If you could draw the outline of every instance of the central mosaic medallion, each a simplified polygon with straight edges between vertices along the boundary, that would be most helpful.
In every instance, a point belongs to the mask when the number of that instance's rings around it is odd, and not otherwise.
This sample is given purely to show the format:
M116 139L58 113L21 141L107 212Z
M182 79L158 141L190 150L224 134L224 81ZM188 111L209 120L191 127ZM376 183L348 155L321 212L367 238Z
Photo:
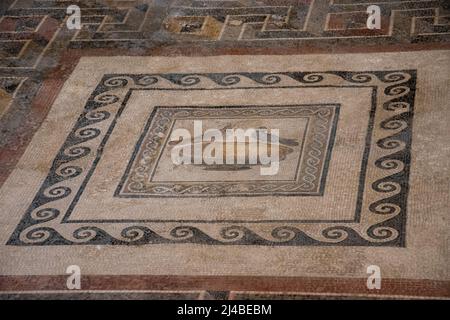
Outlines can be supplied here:
M339 105L316 105L247 106L176 107L156 107L149 120L141 137L136 145L132 160L116 193L119 197L172 196L177 197L200 196L310 195L323 195L329 158L334 138L338 116ZM244 128L255 128L276 129L280 131L279 144L280 169L274 176L261 175L259 170L261 165L195 164L174 165L171 159L172 144L169 140L171 133L178 128L189 128L193 133L193 122L201 120L205 130L212 128Z

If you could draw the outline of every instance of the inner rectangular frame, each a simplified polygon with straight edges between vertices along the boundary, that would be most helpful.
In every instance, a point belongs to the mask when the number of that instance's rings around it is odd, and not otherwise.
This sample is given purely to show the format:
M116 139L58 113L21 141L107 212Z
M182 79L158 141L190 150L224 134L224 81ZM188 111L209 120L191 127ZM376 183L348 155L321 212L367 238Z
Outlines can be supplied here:
M338 123L340 104L334 103L323 103L319 104L271 105L244 105L238 106L234 105L214 106L155 106L146 123L144 130L135 145L134 151L118 186L114 194L115 197L132 198L171 197L239 197L246 196L250 197L263 196L323 196L325 188L326 177ZM142 145L148 137L149 133L149 129L153 123L158 112L163 109L170 110L184 109L193 110L217 110L218 107L221 110L233 109L238 110L258 109L262 110L271 108L276 109L287 108L291 109L314 108L329 108L333 113L328 129L325 152L320 170L320 176L318 180L318 185L315 191L269 192L264 193L260 192L209 193L199 194L171 194L167 195L161 194L152 194L145 191L139 192L124 192L129 176L136 164ZM287 183L291 182L294 187L298 178L300 166L296 171L294 180L273 180L267 179L261 180L257 180L253 183L265 182L278 183ZM210 184L229 185L240 182L244 183L249 181L209 181L196 181L191 184ZM152 170L156 169L162 153L167 143L168 135L166 135L165 140L158 152L159 152L157 160L153 165ZM308 116L286 116L283 118L301 118L306 117L309 121L315 114ZM298 161L299 166L303 156L301 152ZM197 118L182 117L183 120L189 119L193 120ZM305 133L306 137L310 129L308 127ZM154 184L164 186L163 183L158 182ZM211 117L211 119L220 119L220 117ZM302 142L302 153L304 147L304 140ZM169 134L173 128L168 128ZM174 184L166 183L169 187ZM177 120L177 117L170 120L173 121ZM278 116L280 119L284 116ZM265 119L261 115L260 118Z
M360 222L365 184L365 178L371 144L370 143L373 131L376 107L377 105L377 85L370 85L361 84L359 85L341 85L337 88L364 89L371 89L372 93L370 97L369 117L363 155L359 172L361 172L358 183L358 190L355 209L352 219L282 219L258 220L232 219L212 221L204 220L180 219L176 220L172 219L77 219L75 220L71 219L71 214L75 208L76 202L72 203L62 219L62 223L117 223L121 222L128 223L171 223L175 222L192 223L252 223L271 223L275 222L284 223L315 223L319 224L324 223L356 223ZM115 122L126 107L131 96L134 91L175 91L198 90L214 91L219 90L235 90L236 88L230 87L208 88L178 88L128 88L116 117ZM270 86L271 89L281 88L285 89L326 88L336 88L336 86L330 85L287 85L285 86ZM240 90L252 89L261 90L268 89L265 87L239 87ZM85 187L82 187L77 195L75 199L79 199ZM95 170L95 166L90 169L89 178ZM110 135L114 128L114 123L111 128ZM86 185L89 181L85 181L82 185ZM233 197L241 197L243 196L237 195ZM335 106L336 103L329 103ZM100 157L97 157L97 163Z

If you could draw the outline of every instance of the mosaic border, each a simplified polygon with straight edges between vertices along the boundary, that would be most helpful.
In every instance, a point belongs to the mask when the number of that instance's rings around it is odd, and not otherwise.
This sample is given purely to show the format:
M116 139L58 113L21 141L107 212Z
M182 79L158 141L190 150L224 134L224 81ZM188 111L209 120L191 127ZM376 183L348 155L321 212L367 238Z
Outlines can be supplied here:
M407 199L410 158L411 132L416 76L416 70L347 72L341 71L307 72L198 74L106 75L87 103L85 108L54 161L47 177L25 215L8 241L7 245L45 245L110 244L115 245L173 243L195 243L217 245L312 245L405 246L406 203ZM312 234L296 227L280 225L272 229L268 239L253 231L247 226L228 225L221 228L219 236L213 237L196 226L180 225L173 227L167 235L160 235L145 225L127 224L112 229L109 224L97 225L82 224L69 231L56 230L61 211L46 204L68 197L72 192L72 188L62 185L85 173L81 167L73 165L73 161L84 158L93 151L88 147L82 145L100 136L101 130L92 126L104 121L111 121L112 113L103 109L113 107L117 109L114 118L118 119L124 107L123 100L131 94L131 87L144 88L158 83L183 90L194 87L203 81L207 82L208 86L232 87L243 81L250 81L257 86L273 86L290 80L307 87L316 86L321 82L324 86L331 78L344 83L341 87L372 87L375 95L381 94L383 98L383 109L393 115L379 123L380 129L389 134L375 142L378 147L386 151L386 155L376 160L375 167L386 171L386 176L372 183L372 189L384 197L370 204L370 214L377 218L375 223L364 229L359 229L354 225L345 225L341 224L325 226L318 233ZM106 141L104 138L96 152L98 161ZM113 126L107 130L105 137L112 132Z

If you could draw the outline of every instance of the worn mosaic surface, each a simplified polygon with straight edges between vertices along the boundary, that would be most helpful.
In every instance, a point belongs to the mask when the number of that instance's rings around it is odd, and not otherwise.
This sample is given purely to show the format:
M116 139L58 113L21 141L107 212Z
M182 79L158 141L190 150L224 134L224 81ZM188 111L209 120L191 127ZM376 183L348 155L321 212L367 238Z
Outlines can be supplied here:
M136 298L188 297L193 299L276 298L309 298L310 293L343 299L349 296L374 294L364 288L365 265L381 263L392 281L380 295L449 296L446 235L449 198L445 142L446 95L448 60L450 44L450 8L447 0L380 1L360 0L170 0L166 1L146 0L8 0L0 2L0 184L1 233L0 266L0 291L60 289L56 275L64 273L65 258L73 258L93 276L88 285L95 290L172 290L148 292ZM282 151L279 175L266 177L255 174L261 166L239 167L192 165L176 169L171 165L169 135L177 128L191 125L193 120L202 120L205 128L280 128ZM66 29L67 3L80 5L82 12L82 30ZM366 29L366 8L372 4L381 6L381 30ZM118 286L107 286L98 274L132 275L136 278L110 280ZM249 275L263 275L265 285L253 287ZM139 259L125 270L120 261L123 256ZM175 60L144 60L152 56L185 56ZM102 261L103 268L85 261L85 255ZM39 274L49 274L50 278L33 278L30 286L25 278ZM47 269L45 260L55 261L56 257L65 257ZM291 283L275 276L288 276L298 280ZM349 60L343 53L361 52ZM170 264L169 251L180 263ZM198 281L198 287L185 285L185 281ZM339 284L334 282L339 276L350 280ZM206 57L203 64L195 59L196 55ZM220 276L198 280L196 276ZM397 55L376 54L395 51ZM258 60L260 54L273 56ZM114 60L116 55L130 58ZM169 280L156 277L167 274ZM240 280L226 277L245 276Z

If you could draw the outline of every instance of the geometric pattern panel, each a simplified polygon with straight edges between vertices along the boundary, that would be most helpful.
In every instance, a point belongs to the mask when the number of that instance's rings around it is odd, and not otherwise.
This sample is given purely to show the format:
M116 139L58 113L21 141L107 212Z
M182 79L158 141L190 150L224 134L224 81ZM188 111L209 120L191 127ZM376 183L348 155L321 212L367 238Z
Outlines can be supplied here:
M450 32L448 4L443 1L429 1L425 0L377 2L373 1L331 1L327 0L299 1L294 0L272 1L239 1L235 0L219 1L191 1L177 0L172 4L171 9L165 23L166 30L177 36L178 40L211 41L238 41L267 42L267 40L279 40L287 43L305 39L309 42L333 40L350 40L356 43L366 41L388 42L393 39L407 41L439 40L448 39ZM381 8L382 22L380 30L368 30L366 26L367 15L366 10L370 4L376 4Z
M328 246L405 246L405 239L412 122L416 76L416 70L394 70L366 72L344 71L314 72L273 72L203 73L181 74L170 73L154 74L106 74L92 94L53 161L49 172L8 242L9 245L70 245L93 244L127 245L131 244L194 243L213 245ZM206 116L214 117L234 109L235 103L224 109L216 108L224 104L209 104L207 100L216 101L219 93L226 92L226 99L241 98L244 89L252 99L242 101L241 109L257 114L264 109L266 125L268 115L277 110L286 110L286 105L273 106L281 91L286 99L295 101L303 97L329 100L327 106L340 106L339 119L335 124L336 135L328 166L323 195L284 196L271 189L271 183L264 198L270 199L273 209L258 217L251 213L255 197L250 193L239 201L239 211L233 209L237 202L232 197L185 198L180 196L169 201L165 198L123 197L122 181L141 171L133 166L133 158L142 148L142 139L150 139L162 145L166 135L164 127L156 132L150 128L157 112L170 111L164 114L171 120L179 111L204 113L194 101L206 101ZM132 138L124 139L129 121L143 129ZM288 111L307 113L315 109L297 104ZM265 105L253 103L258 95L271 102ZM123 161L116 161L112 155L123 154ZM211 191L201 188L194 191L199 194ZM351 120L359 111L358 122ZM336 201L340 202L340 207L332 206ZM194 105L186 106L187 101L193 101ZM345 101L344 95L348 95L352 98ZM341 195L346 196L340 200L335 200ZM331 92L324 98L324 92Z

